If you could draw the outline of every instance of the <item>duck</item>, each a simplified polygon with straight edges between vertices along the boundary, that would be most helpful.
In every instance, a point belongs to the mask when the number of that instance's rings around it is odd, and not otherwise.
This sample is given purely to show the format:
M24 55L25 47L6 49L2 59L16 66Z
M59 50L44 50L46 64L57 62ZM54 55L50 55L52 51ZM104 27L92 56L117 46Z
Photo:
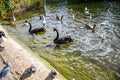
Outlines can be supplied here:
M45 28L41 27L42 28L38 28L32 29L32 26L30 22L26 20L24 23L24 25L29 26L29 33L32 34L36 34L40 32L45 32Z
M39 18L41 20L43 20L43 15L40 15Z
M6 65L2 70L0 73L0 80L2 80L2 78L6 76L10 71L10 66L7 62Z
M47 23L45 16L43 14L43 22L42 20L43 25L46 25Z
M72 42L74 40L70 37L72 36L68 36L61 38L59 38L59 33L57 29L55 28L53 28L53 31L56 31L57 35L55 39L54 38L54 43L59 44L65 44L69 42Z
M56 15L56 19L62 21L63 17L63 15L60 16Z
M85 26L86 28L92 30L93 34L95 31L96 24L95 24L92 26L91 24L87 24L86 22Z
M87 16L89 13L89 11L87 7L84 8L84 12Z
M2 31L0 31L0 51L3 50L4 46L3 48L1 45L6 39L7 38L4 32Z
M8 19L4 19L10 23L17 21L16 20L15 15L14 17L14 13L13 10L11 14L13 15L9 18Z

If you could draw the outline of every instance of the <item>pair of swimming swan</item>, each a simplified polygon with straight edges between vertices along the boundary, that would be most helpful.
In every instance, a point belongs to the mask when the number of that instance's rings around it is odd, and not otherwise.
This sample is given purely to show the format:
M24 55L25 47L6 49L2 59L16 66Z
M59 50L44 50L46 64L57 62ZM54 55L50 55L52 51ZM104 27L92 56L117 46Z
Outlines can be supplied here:
M54 38L54 43L59 44L66 44L68 42L72 42L73 40L70 36L62 37L64 38L59 38L59 33L57 29L55 28L54 27L53 31L56 31L57 35L55 39ZM26 20L25 23L27 25L29 25L30 29L29 27L29 32L30 34L34 34L45 31L46 30L42 27L43 28L38 28L32 29L32 26L30 22Z

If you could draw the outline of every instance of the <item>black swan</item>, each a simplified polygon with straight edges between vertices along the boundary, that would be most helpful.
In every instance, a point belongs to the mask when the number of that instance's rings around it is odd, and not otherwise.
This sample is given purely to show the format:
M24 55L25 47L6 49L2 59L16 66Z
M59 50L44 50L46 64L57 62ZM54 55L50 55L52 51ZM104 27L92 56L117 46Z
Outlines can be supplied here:
M31 34L35 34L40 32L44 32L45 30L45 28L41 27L42 28L38 28L32 29L32 26L30 22L26 20L25 22L25 26L26 25L30 27L29 30L30 35Z
M7 62L6 65L2 70L0 74L0 80L2 80L2 78L6 76L10 70L10 66Z
M54 43L59 44L66 44L68 42L72 42L73 40L73 38L72 40L70 36L62 37L64 38L59 38L59 33L57 29L55 28L54 27L53 31L56 31L57 35L55 39L54 38Z
M0 31L0 51L2 51L4 47L1 47L1 44L5 41L7 37L6 37L4 32L2 31Z
M64 15L60 16L56 15L56 18L57 20L61 20L62 22L63 16Z
M95 33L95 29L96 25L95 23L93 26L90 24L85 24L85 26L87 29L91 29L93 33L94 31Z

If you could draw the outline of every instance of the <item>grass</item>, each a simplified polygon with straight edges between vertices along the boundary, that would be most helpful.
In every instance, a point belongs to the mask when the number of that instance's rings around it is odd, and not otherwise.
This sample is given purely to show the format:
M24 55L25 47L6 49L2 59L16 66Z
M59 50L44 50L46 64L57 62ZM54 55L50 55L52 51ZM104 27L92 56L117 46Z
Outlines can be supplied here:
M10 15L12 9L12 11L22 8L29 7L31 8L29 9L33 8L31 9L38 7L43 7L43 0L7 0L4 2L5 1L0 1L0 14L2 18L5 18L7 15L8 12Z

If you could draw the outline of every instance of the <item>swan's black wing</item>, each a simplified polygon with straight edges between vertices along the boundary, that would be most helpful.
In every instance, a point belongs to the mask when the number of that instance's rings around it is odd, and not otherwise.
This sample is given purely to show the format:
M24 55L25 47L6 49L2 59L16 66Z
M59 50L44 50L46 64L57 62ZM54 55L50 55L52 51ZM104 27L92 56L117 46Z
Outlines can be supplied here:
M70 38L72 37L68 36L65 36L67 37L59 38L58 40L54 40L55 43L60 44L66 44L68 42L72 42L74 40Z
M54 40L55 43L60 44L65 44L66 42L65 43L64 38L60 38L56 40Z
M65 37L64 38L65 43L66 42L70 42L74 40L70 37L72 36L67 36Z
M43 28L37 28L33 29L30 33L37 33L45 31L45 29Z

